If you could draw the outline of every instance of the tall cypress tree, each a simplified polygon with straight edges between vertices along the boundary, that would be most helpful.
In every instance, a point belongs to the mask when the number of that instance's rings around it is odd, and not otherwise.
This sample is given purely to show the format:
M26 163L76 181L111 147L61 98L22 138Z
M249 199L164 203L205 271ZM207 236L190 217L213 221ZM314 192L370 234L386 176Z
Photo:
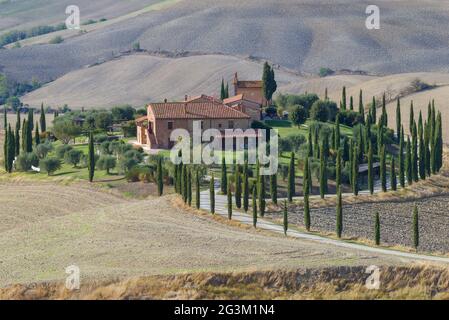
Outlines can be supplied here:
M46 121L44 107L42 102L41 106L40 119L41 132L46 132Z
M310 224L311 226L310 220L311 222L310 215L310 210L309 197L309 193L307 192L305 193L304 194L304 224L306 228L307 231L310 231Z
M343 225L343 221L342 202L342 192L341 188L338 188L337 195L336 217L336 233L339 239L340 238L342 237Z
M257 224L257 215L258 217L257 208L257 196L256 187L254 184L252 194L252 204L253 222L253 227L256 228Z
M88 153L88 164L89 178L89 182L93 182L95 170L95 157L94 142L93 133L91 130L89 134Z
M414 118L414 110L413 101L412 99L410 107L409 124L409 131L411 134L413 130Z
M437 173L441 168L443 164L443 151L442 128L442 121L441 114L442 113L438 112L435 128L434 139L432 151L432 171L433 173Z
M357 147L357 152L354 153L352 164L353 165L352 170L352 182L353 192L355 196L357 196L359 192L359 160L358 151L360 148L360 146Z
M406 150L406 168L405 173L406 171L407 182L409 186L413 184L413 180L412 167L413 167L412 163L411 148L411 144L410 139L411 138L407 137Z
M263 217L264 217L266 205L265 194L266 196L265 187L265 176L261 175L259 177L258 197L260 216Z
M363 97L363 93L361 89L360 88L359 97L359 104L358 111L359 113L362 117L364 120L364 112Z
M10 172L7 170L9 169L8 164L8 129L6 124L5 128L4 147L3 145L4 157L4 167L6 172ZM6 109L6 106L5 107Z
M353 96L350 96L350 111L353 111L354 109L354 100Z
M419 176L422 180L426 179L426 152L424 139L423 134L422 121L421 124L421 128L419 136L419 146L418 144L419 152Z
M16 122L15 131L15 156L18 156L20 153L20 131L19 133L20 127L20 122Z
M222 100L226 99L226 94L225 90L224 79L222 78L221 86L220 91L220 99Z
M375 97L373 95L372 102L370 108L370 112L373 123L376 123L377 121L377 105Z
M418 146L417 129L416 122L414 122L412 130L412 173L413 179L416 183L419 179L418 160Z
M210 190L210 210L212 214L215 214L215 185L214 174L212 173L209 190Z
M246 160L244 165L243 172L243 207L245 212L247 212L249 208L249 186L248 167L248 163Z
M380 244L380 219L379 214L380 213L376 212L375 217L375 231L374 229L375 237L375 243L378 247Z
M187 190L186 197L188 206L191 206L192 204L192 170L193 169L189 168L187 170L186 168L187 179L186 177Z
M369 144L368 159L368 188L370 192L371 196L374 192L374 177L373 158L373 149L371 141Z
M340 142L341 138L340 125L340 116L338 113L336 117L335 131L335 135L334 140L335 138L334 145L336 150L340 149L341 144Z
M341 181L342 161L342 151L340 150L337 151L336 166L336 182L337 194L338 192L338 191L341 187Z
M196 208L199 209L200 209L200 196L201 192L200 185L200 176L199 171L198 169L195 176L195 180L196 198Z
M11 128L10 123L8 126L8 149L7 153L8 163L8 172L11 173L13 169L13 164L15 157L15 138L14 133Z
M238 164L236 165L235 176L235 187L236 185L235 192L235 199L236 207L240 209L242 205L242 181L240 165Z
M383 146L381 150L381 156L380 171L381 181L382 191L385 192L387 191L387 186L386 167L386 155L385 146Z
M288 197L288 201L291 203L293 201L293 197L295 193L295 154L293 151L291 154L289 167L288 174L288 191L287 189Z
M35 144L36 146L40 144L40 139L39 128L38 123L36 120L35 131Z
M288 212L287 201L284 200L283 207L283 219L284 235L287 235L288 227Z
M327 192L327 187L328 182L327 177L327 166L325 154L325 146L324 142L321 148L320 167L320 195L323 200L325 198L324 197Z
M160 157L158 158L157 167L157 179L158 195L161 196L163 195L163 172L162 161L162 157Z
M399 96L397 99L396 114L396 127L397 141L399 141L401 136L401 124L402 126L401 117L400 100Z
M222 160L221 169L221 192L224 194L226 194L228 188L227 187L228 182L227 181L227 170L225 157L223 156Z
M20 109L17 109L17 113L16 116L17 114L16 121L16 129L18 126L18 128L20 132L21 120Z
M30 128L31 133L34 129L34 109L30 108L28 112L28 124L30 127Z
M183 165L181 175L182 173L181 182L181 193L184 203L187 203L188 197L188 175L187 173L188 169L187 165Z
M419 215L417 206L415 204L413 212L412 228L413 236L413 245L416 250L418 249L419 245L419 237L420 239L419 232Z
M405 186L405 165L404 146L404 130L402 126L401 129L400 134L399 153L399 181L402 188L406 187Z
M232 196L231 187L231 183L228 184L227 195L227 203L228 215L228 219L231 220L232 218L232 209L233 211L232 204Z
M346 92L346 88L347 87L343 86L342 93L342 109L345 110L347 109L347 101Z
M277 204L278 200L277 202L277 175L276 173L272 175L270 175L270 191L271 199L274 204Z
M395 160L394 156L392 156L391 161L390 171L390 175L391 189L394 191L398 190L397 189L397 179L395 167Z
M313 155L313 147L312 132L310 127L309 126L308 135L308 150L307 152L309 157L312 157Z

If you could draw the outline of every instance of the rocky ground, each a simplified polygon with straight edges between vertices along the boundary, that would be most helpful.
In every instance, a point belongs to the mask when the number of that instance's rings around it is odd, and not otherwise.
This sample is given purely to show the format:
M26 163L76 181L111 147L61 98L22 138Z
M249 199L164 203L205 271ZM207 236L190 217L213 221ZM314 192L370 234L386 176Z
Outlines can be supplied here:
M411 228L413 209L415 202L419 210L420 224L420 244L419 249L423 251L449 253L449 195L432 197L417 200L414 202L394 202L353 204L343 206L343 216L344 222L343 235L346 237L355 237L373 240L374 236L374 218L375 212L379 212L381 223L381 243L389 245L398 245L410 247L412 244L412 233ZM335 207L319 208L311 210L312 229L327 232L335 232L336 212ZM289 222L303 226L303 210L301 206L290 213ZM280 213L272 213L268 215L277 219L281 218Z

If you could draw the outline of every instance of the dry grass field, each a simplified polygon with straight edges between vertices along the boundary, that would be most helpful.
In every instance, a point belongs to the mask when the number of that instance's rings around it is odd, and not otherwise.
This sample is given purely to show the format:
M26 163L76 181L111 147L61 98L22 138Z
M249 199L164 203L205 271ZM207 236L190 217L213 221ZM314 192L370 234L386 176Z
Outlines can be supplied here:
M217 272L271 270L284 268L379 264L403 264L403 260L340 248L331 248L325 245L271 235L224 224L206 215L197 215L172 206L168 197L143 200L127 200L83 184L68 185L32 182L23 183L1 182L0 187L0 218L3 222L0 231L0 240L2 247L0 286L18 283L65 279L65 267L74 264L79 265L83 279L108 279L116 277L124 277L211 271Z
M0 290L0 299L195 299L199 300L204 299L262 299L266 300L277 299L430 299L434 300L449 299L449 269L427 265L419 265L411 267L399 267L385 266L380 268L380 290L371 290L366 288L365 283L367 279L366 268L361 266L353 267L334 267L310 269L305 268L288 271L287 270L248 272L218 273L211 272L170 276L160 276L138 277L123 280L117 279L112 279L104 281L85 281L81 283L80 290L68 291L61 282L49 282L15 285Z

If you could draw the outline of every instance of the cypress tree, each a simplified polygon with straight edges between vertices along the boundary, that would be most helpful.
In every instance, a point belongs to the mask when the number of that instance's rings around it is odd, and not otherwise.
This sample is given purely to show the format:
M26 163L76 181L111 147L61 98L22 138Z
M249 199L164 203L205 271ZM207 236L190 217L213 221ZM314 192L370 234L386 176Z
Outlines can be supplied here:
M226 99L225 87L224 83L224 79L222 78L220 93L220 99L222 100Z
M349 150L349 171L348 169L349 175L349 182L352 187L353 181L353 166L354 152L354 144L352 140L351 139L351 144Z
M284 200L283 211L283 219L284 235L287 235L288 227L288 212L287 201Z
M363 123L364 121L365 115L364 110L363 99L363 95L362 90L360 90L359 95L359 109L358 111L361 116Z
M405 173L404 144L404 130L402 126L400 133L399 153L399 181L402 188L406 187L405 186Z
M416 122L414 122L412 132L412 173L413 179L416 183L419 179L418 160L418 148L417 129Z
M93 133L91 130L89 134L88 153L88 164L89 178L89 182L93 182L95 170L95 157L94 142Z
M443 150L442 129L442 119L441 114L442 113L438 112L436 123L435 125L434 144L432 152L433 152L433 161L432 170L434 173L439 172L443 164Z
M359 191L359 161L358 152L355 152L352 164L353 165L352 170L352 175L353 183L352 181L353 191L354 195L357 196ZM360 146L356 148L360 150Z
M21 141L22 151L26 152L26 130L28 126L27 127L26 119L23 119L22 126Z
M228 184L227 195L227 201L228 215L228 219L231 220L232 218L232 209L233 211L232 204L232 196L231 187L231 183Z
M413 165L412 165L411 146L410 139L411 138L407 137L406 150L406 170L407 182L409 186L413 184L413 178L412 169Z
M30 127L30 128L31 133L34 129L34 109L30 108L28 112L28 124Z
M309 157L312 157L313 155L313 147L312 132L309 126L308 135L308 152L307 152Z
M259 200L258 198L260 215L262 217L264 217L266 205L265 194L266 196L265 187L265 176L260 175L259 178L259 186L258 191Z
M160 157L158 158L157 167L157 179L158 195L161 196L163 195L163 172L162 161L162 157Z
M183 165L181 175L182 173L181 182L181 188L182 192L181 193L184 203L187 203L188 199L188 175L187 173L188 169L187 165Z
M8 123L7 120L7 108L5 104L4 109L4 127L3 125L5 133L6 135Z
M212 172L212 176L210 182L210 189L209 187L210 193L210 210L212 214L215 214L215 186L214 179L214 175Z
M418 144L419 150L419 176L422 180L426 179L426 158L425 160L426 155L425 152L426 154L425 144L423 134L423 130L422 128L419 137L419 146Z
M236 207L240 209L242 205L242 180L240 166L241 165L237 164L235 172L235 199Z
M274 204L277 204L277 175L276 173L272 175L270 175L270 191L271 199Z
M414 110L413 101L412 99L410 107L409 124L409 130L411 134L413 130L414 118Z
M44 107L42 102L41 106L40 119L41 132L46 132L46 121Z
M199 170L197 170L195 177L196 178L195 182L196 194L196 208L199 209L200 209L200 196L201 192L200 185L200 177Z
M353 96L350 96L350 110L353 111L354 109L354 101Z
M397 179L395 167L395 160L394 156L392 156L390 170L390 175L391 189L394 191L398 190L397 189Z
M288 201L291 203L293 201L293 197L295 193L295 153L293 152L292 151L291 155L289 167L288 176L288 191L287 189L288 197Z
M257 215L258 217L257 208L257 197L256 186L253 186L252 197L252 202L253 220L253 227L256 228L257 222Z
M413 245L416 250L418 249L419 245L419 215L417 206L415 204L413 212L412 228L413 234Z
M374 229L375 237L375 243L378 247L380 244L380 219L379 214L380 213L376 212L375 217L375 231Z
M36 146L40 144L40 138L39 129L38 122L36 122L35 129L35 144Z
M340 238L342 237L343 226L343 222L342 203L342 193L341 188L338 188L337 198L336 215L336 233L339 239Z
M347 87L343 86L342 93L342 109L345 110L347 109L347 101L346 92L346 88Z
M311 222L310 214L309 195L308 191L307 193L304 194L304 224L306 228L307 231L310 231L310 224L311 226L310 220Z
M7 144L7 149L6 158L8 163L7 168L7 173L11 173L13 169L13 164L15 157L15 139L14 134L11 128L10 124L8 125Z
M334 145L334 149L338 150L339 148L340 150L340 142L341 138L340 127L340 116L338 113L336 117L335 131L335 135L334 140L335 138Z
M227 187L228 182L227 181L227 170L225 157L223 156L222 160L221 171L221 192L224 194L226 194L228 188Z
M18 122L16 122L15 133L15 156L18 156L20 153L20 132L19 134L20 126L20 121Z
M399 141L401 136L401 128L402 124L401 119L400 99L398 96L397 100L396 113L396 127L397 141Z
M5 130L4 147L3 145L4 157L4 168L7 173L9 168L8 165L8 130L6 125L4 132ZM6 106L5 107L6 109Z
M243 207L245 212L247 212L249 208L249 187L248 168L248 164L246 160L245 162L243 172Z
M382 126L384 127L388 127L388 116L386 110L386 102L385 93L383 94L382 103L382 113L381 118Z
M430 127L429 122L426 122L425 124L424 137L424 144L425 164L425 171L427 176L430 176L431 174L431 164L430 145Z
M373 158L373 149L371 141L369 144L368 159L368 186L371 196L374 192L374 177Z
M381 158L380 171L381 181L382 191L385 192L387 191L387 187L386 168L386 155L385 146L383 146L381 150Z
M375 97L373 95L370 111L371 117L373 121L373 123L376 123L377 121L377 108L376 108L377 106Z
M16 129L18 126L19 132L20 130L21 122L20 109L18 109L17 112L16 125Z
M187 170L186 168L187 180L186 178L187 188L187 193L186 195L187 203L190 207L192 204L192 169L188 168Z
M340 150L337 151L336 166L336 183L337 192L338 194L338 190L341 188L341 175L342 167L341 169L342 163L342 151Z
M174 184L175 192L179 194L178 183L178 169L179 165L177 164L175 164L174 167L174 176L173 174Z
M321 152L322 156L320 158L320 195L323 200L326 192L327 178L326 180L327 175L326 172L326 168L325 157L323 156L323 152L324 148L322 145L321 149L322 151Z

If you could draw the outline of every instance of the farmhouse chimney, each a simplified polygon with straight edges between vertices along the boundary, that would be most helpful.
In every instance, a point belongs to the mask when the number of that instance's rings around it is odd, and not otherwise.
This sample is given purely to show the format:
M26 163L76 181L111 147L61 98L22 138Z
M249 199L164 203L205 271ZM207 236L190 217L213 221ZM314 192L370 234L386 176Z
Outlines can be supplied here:
M164 101L164 103L167 103L167 98L165 98Z
M188 99L188 95L185 95L185 100L183 101L187 101Z

